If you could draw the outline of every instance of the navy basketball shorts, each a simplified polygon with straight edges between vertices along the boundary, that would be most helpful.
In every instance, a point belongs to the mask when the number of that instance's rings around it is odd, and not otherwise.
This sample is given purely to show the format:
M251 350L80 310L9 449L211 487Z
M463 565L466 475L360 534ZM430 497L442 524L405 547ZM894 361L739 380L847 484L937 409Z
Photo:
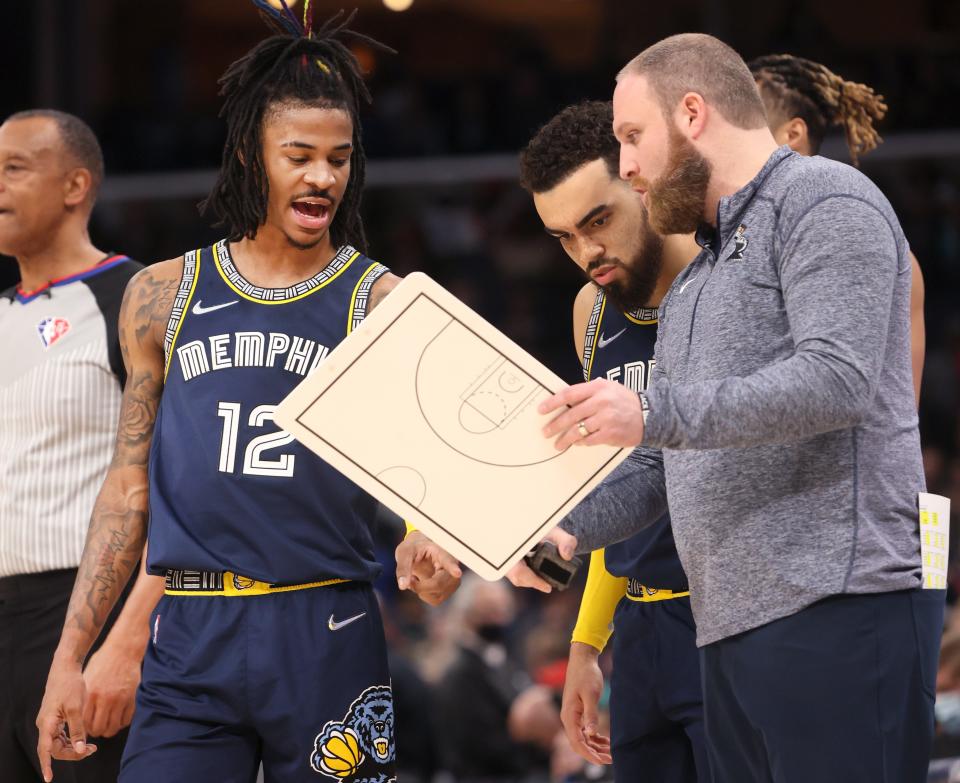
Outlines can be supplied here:
M642 602L624 598L619 604L614 617L613 662L610 703L611 719L611 747L615 782L620 783L706 783L710 782L704 727L699 656L689 596L653 602Z
M124 783L253 783L262 760L266 783L327 782L385 783L394 779L394 715L384 636L376 598L368 583L345 583L256 596L164 595L154 612L134 719L118 779Z
M701 648L709 754L716 783L921 783L925 782L934 727L933 710L938 651L943 622L945 591L915 590L876 594L834 596L814 604L793 615Z

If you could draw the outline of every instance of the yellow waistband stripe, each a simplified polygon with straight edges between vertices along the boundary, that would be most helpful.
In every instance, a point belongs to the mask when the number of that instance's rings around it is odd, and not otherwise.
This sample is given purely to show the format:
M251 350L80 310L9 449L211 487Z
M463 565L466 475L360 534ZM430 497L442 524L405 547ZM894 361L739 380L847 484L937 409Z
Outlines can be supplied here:
M196 574L200 572L178 572L168 571L166 579L165 594L179 596L218 596L233 597L254 596L311 589L349 582L351 580L338 578L292 585L274 585L227 571L222 573L222 587L209 587L212 583L211 577L221 577L204 571L202 585L186 587L183 583L183 579L178 579L173 575Z
M690 596L690 591L676 592L664 589L651 588L633 583L628 588L625 595L630 600L638 602L655 602Z

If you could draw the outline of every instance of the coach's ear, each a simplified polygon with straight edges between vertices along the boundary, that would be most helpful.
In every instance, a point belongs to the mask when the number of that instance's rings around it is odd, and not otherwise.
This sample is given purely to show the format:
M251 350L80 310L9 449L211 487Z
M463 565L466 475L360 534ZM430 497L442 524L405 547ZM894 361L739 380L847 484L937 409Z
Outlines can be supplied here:
M706 101L700 93L692 91L684 94L673 112L673 121L680 132L689 139L696 140L704 131L707 119L707 108Z

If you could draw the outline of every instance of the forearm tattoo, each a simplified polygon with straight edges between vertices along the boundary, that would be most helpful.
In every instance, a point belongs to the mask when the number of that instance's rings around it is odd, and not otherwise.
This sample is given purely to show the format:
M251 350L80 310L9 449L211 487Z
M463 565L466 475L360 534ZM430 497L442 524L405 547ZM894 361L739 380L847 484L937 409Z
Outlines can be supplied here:
M148 267L130 282L120 313L119 336L128 376L122 399L115 450L108 474L93 511L78 576L68 610L65 627L77 630L92 644L134 570L143 550L148 516L147 468L151 440L163 385L162 336L177 288L178 280L154 274Z

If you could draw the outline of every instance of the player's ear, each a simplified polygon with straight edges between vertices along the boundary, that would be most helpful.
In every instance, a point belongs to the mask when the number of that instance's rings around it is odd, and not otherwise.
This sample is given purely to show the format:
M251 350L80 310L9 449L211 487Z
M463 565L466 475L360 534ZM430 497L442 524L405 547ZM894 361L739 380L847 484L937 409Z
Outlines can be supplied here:
M809 154L809 136L807 124L801 117L795 117L786 122L783 129L785 136L785 143L794 150L803 154Z

